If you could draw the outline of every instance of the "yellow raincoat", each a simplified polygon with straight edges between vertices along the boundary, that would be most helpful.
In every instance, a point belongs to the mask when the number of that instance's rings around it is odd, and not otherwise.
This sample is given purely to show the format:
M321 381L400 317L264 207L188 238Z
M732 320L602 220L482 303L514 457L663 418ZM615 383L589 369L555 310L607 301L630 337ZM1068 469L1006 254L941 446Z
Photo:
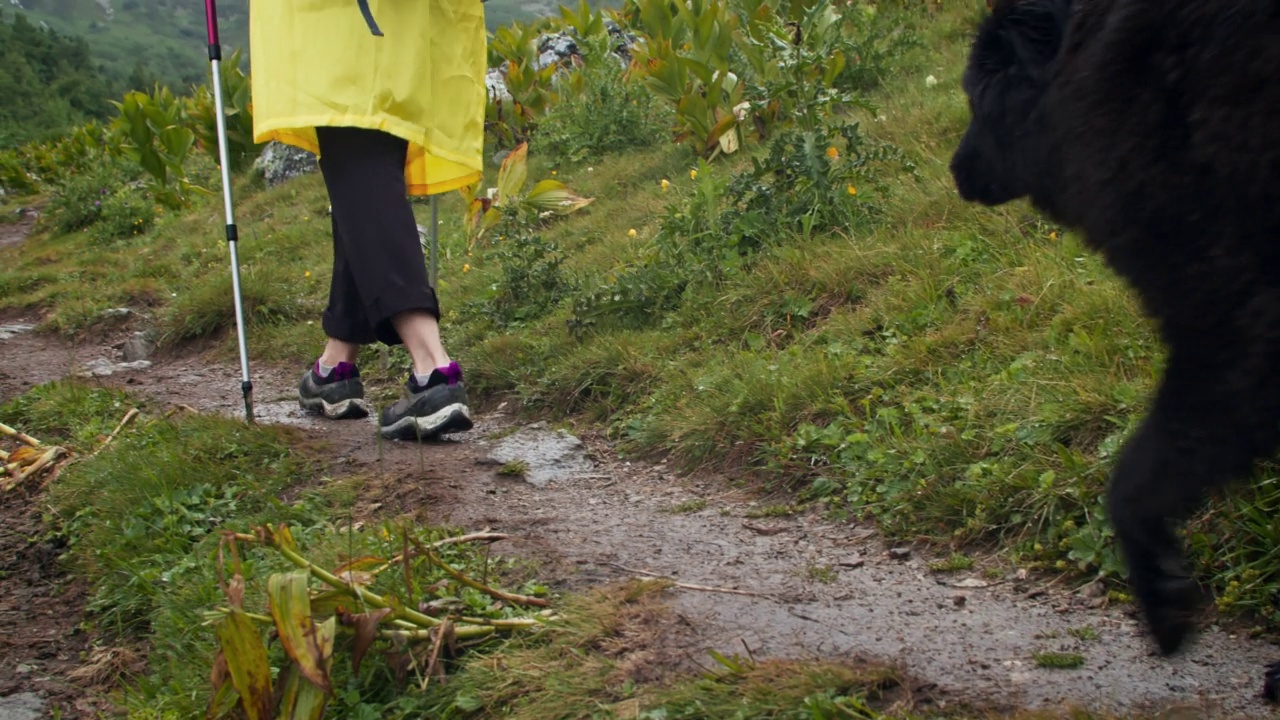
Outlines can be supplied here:
M368 8L382 36L376 36L356 0L250 0L250 43L254 138L259 143L275 140L320 154L315 131L316 126L350 126L383 130L410 142L404 171L409 194L423 195L449 192L479 180L483 170L483 128L486 99L486 34L482 0L368 0Z

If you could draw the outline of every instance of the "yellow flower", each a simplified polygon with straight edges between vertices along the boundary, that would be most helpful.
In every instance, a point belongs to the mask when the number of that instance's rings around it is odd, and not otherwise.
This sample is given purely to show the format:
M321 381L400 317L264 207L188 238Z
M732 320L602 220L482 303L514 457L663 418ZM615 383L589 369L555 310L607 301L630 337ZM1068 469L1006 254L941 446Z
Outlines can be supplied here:
M854 185L850 184L847 189L848 194L852 196L856 196L857 190Z
M833 146L827 148L826 153L827 157L833 160L838 159L839 155L838 149Z
M470 264L464 264L463 269L463 273L469 272L470 268Z
M551 171L551 175L555 176L556 174L557 176L557 170L552 169L554 170Z
M628 236L631 238L635 238L637 235L637 231L633 228L628 231Z
M696 179L697 175L697 170L695 169L691 169L690 172L690 178L692 179Z
M1056 231L1054 231L1049 234L1049 239L1053 240L1057 240L1058 239L1058 235Z
M665 178L661 180L661 187L664 192L669 188L670 184L671 183Z
M309 277L311 276L311 272L309 271L305 271L304 276L305 277Z

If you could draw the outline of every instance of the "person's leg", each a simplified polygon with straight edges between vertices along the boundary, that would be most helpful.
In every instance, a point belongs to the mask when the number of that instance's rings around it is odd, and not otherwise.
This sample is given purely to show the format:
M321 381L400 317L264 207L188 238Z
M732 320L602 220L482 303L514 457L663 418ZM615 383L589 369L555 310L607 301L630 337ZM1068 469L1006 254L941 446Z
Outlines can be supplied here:
M433 437L442 433L466 430L472 427L458 365L445 352L439 331L439 307L434 289L428 284L425 261L403 176L408 143L387 133L355 128L319 128L325 177L334 194L345 199L340 209L335 198L334 217L345 243L347 263L367 319L377 339L389 345L404 344L414 363L408 384L409 398L385 410L380 419L383 434L389 437Z
M375 341L374 331L364 315L364 309L347 260L347 248L335 215L347 204L331 187L330 194L335 216L331 222L333 243L333 261L328 304L322 317L322 325L328 337L323 353L304 374L299 384L299 402L304 409L335 419L368 417L368 409L363 400L364 392L356 362L359 346ZM335 193L340 199L334 201Z

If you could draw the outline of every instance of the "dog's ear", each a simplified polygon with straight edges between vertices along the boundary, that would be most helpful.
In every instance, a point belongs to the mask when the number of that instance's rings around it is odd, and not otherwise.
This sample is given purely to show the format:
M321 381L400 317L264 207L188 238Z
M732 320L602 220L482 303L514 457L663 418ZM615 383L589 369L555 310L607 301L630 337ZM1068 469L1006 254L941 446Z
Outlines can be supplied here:
M1056 57L1062 45L1070 15L1071 0L996 0L993 17L997 17L1002 37L1020 66L1034 77L1038 77Z

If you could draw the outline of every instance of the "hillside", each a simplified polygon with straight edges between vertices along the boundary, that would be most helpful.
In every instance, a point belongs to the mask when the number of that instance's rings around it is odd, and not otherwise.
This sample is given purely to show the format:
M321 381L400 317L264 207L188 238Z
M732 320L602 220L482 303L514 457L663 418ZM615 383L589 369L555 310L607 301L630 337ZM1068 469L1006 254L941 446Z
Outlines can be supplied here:
M960 82L969 41L986 3L627 0L612 34L601 13L569 7L551 29L578 33L578 57L541 67L538 30L520 25L494 34L489 60L507 67L506 90L487 110L484 182L439 199L443 342L464 369L476 430L425 444L381 441L370 422L328 422L299 412L295 382L326 341L320 324L332 272L332 220L322 177L308 172L271 184L254 170L246 76L228 73L242 287L259 422L243 423L232 294L207 95L135 94L116 130L85 125L67 136L0 153L0 347L11 360L0 371L0 443L10 463L29 468L55 446L71 454L0 493L0 574L34 581L0 583L0 619L24 639L0 661L0 691L41 688L62 708L98 701L132 720L197 717L235 706L239 692L325 699L332 719L447 717L453 720L954 720L1273 716L1257 692L1280 625L1279 466L1261 463L1255 484L1216 497L1187 524L1187 548L1211 595L1200 641L1183 659L1158 658L1136 617L1101 496L1117 449L1142 418L1165 354L1129 291L1079 239L1020 202L992 209L961 201L947 167L970 112ZM401 396L409 360L403 348L364 347L358 358L374 413ZM320 634L309 650L273 612L283 610ZM413 205L424 236L433 211L421 198Z
M105 76L116 86L140 89L149 88L152 82L159 81L178 91L208 81L207 39L203 3L172 0L13 0L17 9L35 23L42 22L61 33L84 38L89 44L94 61L103 66ZM488 0L485 5L487 27L492 31L516 21L525 21L554 14L559 4L553 0ZM248 0L220 0L217 4L220 31L226 54L238 48L248 60ZM607 0L592 0L592 5L598 7L617 5Z

